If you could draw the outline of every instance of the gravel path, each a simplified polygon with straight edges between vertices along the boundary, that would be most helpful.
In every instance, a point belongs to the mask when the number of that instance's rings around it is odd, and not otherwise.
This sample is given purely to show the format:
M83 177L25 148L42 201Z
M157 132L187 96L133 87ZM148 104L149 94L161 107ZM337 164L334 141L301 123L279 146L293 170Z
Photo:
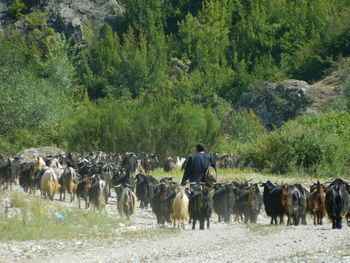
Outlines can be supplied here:
M331 230L331 226L328 221L325 225L316 227L311 224L311 218L306 226L291 227L283 226L270 226L268 218L264 215L259 217L257 224L249 225L237 223L227 224L217 223L217 216L213 215L211 222L211 229L202 231L190 229L190 225L184 230L173 230L170 226L160 227L155 224L156 220L150 209L138 211L133 217L133 223L129 226L120 226L115 237L104 239L65 240L12 241L0 243L0 262L26 262L30 263L85 262L103 263L122 262L164 262L168 263L177 262L350 262L350 227L345 226L340 230ZM113 200L107 207L107 212L111 213L116 210Z

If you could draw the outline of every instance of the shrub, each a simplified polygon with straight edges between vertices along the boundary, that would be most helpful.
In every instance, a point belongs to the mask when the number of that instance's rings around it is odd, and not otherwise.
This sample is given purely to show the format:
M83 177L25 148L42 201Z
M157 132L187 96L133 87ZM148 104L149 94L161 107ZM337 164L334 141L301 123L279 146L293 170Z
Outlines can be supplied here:
M160 156L165 156L174 154L178 155L192 152L195 145L199 142L204 142L210 150L218 143L219 139L220 125L215 115L210 109L206 109L189 103L185 103L180 105L176 104L172 98L148 95L144 95L137 99L124 101L112 99L103 99L95 103L90 102L83 106L79 109L76 117L68 121L65 126L65 137L68 142L69 149L73 151L86 151L101 150L109 152L125 152L129 151L142 152L152 152L156 153Z
M279 129L266 135L260 137L252 143L248 144L241 148L239 154L244 163L248 164L260 170L267 169L272 172L282 173L295 172L303 172L321 175L346 174L350 168L349 164L350 148L350 115L346 112L330 112L317 116L303 116L293 121L287 123Z
M237 153L238 149L244 144L254 141L268 131L266 129L259 118L255 114L252 110L248 110L240 109L241 110L233 111L222 123L224 124L223 131L224 135L222 139L221 145L218 152L233 153Z

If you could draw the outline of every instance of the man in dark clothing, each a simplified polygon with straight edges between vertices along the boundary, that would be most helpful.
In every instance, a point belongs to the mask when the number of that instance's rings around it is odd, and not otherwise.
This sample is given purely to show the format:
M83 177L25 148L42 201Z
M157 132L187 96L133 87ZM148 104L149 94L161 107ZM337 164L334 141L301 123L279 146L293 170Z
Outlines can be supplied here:
M209 165L215 168L216 168L215 162L214 162L212 157L209 155L205 154L205 146L202 144L198 144L196 147L197 154L192 155L188 158L181 184L183 185L185 184L187 179L191 182L205 182L205 174L209 166Z

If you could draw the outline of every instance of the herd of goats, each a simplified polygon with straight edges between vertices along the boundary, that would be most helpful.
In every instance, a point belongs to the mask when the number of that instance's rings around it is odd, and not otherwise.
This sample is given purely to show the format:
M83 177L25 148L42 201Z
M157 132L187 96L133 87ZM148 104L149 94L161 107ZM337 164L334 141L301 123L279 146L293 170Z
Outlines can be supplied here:
M195 229L196 222L199 221L200 229L208 228L212 211L216 212L219 221L230 222L232 217L235 221L256 223L263 204L267 215L271 218L271 224L283 224L283 216L287 217L287 225L293 225L306 224L306 213L312 214L315 225L322 225L323 218L327 213L332 222L332 228L342 228L342 219L346 217L348 225L350 224L350 184L341 178L322 184L318 181L311 186L309 190L300 184L286 184L278 185L269 181L262 183L237 182L217 183L210 186L204 183L192 183L181 186L170 177L166 177L159 180L148 173L160 165L156 155L146 154L137 155L133 153L111 155L101 152L96 153L75 153L61 154L54 156L38 156L33 160L24 162L20 157L6 158L0 157L0 187L7 189L17 182L28 193L33 195L38 188L44 197L52 200L56 193L60 195L60 200L65 200L68 192L71 202L77 196L79 209L81 200L85 200L85 209L89 208L90 204L95 208L104 208L114 188L116 195L118 212L128 218L136 211L136 202L141 201L139 206L142 210L150 205L157 219L158 224L172 223L178 227L185 227L185 222L192 221L192 229ZM173 157L165 158L163 167L165 171L182 168L185 158ZM232 156L216 156L218 167L226 167L232 160ZM262 194L259 186L263 188Z

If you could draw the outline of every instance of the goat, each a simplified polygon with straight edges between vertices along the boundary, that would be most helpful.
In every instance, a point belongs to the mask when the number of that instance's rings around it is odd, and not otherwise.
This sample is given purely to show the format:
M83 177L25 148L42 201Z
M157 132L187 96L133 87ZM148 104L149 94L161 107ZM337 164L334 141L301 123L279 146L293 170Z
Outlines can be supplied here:
M314 225L323 225L322 220L326 213L325 201L326 195L325 190L325 186L323 185L318 181L317 182L316 187L311 193L309 197L308 203L309 205L309 212L313 215L314 219ZM311 189L314 187L312 185Z
M91 187L89 191L89 202L93 204L94 206L94 208L99 208L97 209L104 208L108 200L108 187L104 180L100 178L100 176L99 175L94 178L94 182L95 181L91 186Z
M175 188L176 196L174 200L173 199L172 208L173 212L172 215L174 220L173 223L175 228L176 226L176 219L178 223L178 228L180 228L180 223L183 228L185 228L185 222L188 221L189 215L189 200L187 196L184 188L177 188L176 190Z
M126 184L122 184L114 187L116 191L117 195L118 205L117 203L118 211L121 216L124 215L129 219L131 214L135 213L136 209L136 198L135 194L131 191L130 186Z
M58 192L60 188L61 187L59 183L56 175L54 171L50 168L44 172L44 173L41 179L41 185L40 183L42 193L45 197L46 199L47 195L50 199L51 200L53 200L54 194Z
M70 195L70 201L71 203L74 199L77 188L77 186L79 182L79 180L78 176L73 168L69 167L64 169L64 172L59 180L61 185L60 194L60 200L62 200L62 192L63 194L63 200L65 200L66 196L66 190Z
M209 189L203 186L202 190L195 190L191 192L189 203L190 218L192 219L192 227L193 231L195 229L196 221L199 220L200 224L200 229L204 231L205 220L207 220L207 229L209 229L210 223L209 219L210 219L212 212L212 199L209 193Z
M85 200L85 208L87 209L89 206L89 193L92 183L93 178L87 177L83 179L78 183L76 193L78 200L78 206L80 209L80 200L81 198Z

